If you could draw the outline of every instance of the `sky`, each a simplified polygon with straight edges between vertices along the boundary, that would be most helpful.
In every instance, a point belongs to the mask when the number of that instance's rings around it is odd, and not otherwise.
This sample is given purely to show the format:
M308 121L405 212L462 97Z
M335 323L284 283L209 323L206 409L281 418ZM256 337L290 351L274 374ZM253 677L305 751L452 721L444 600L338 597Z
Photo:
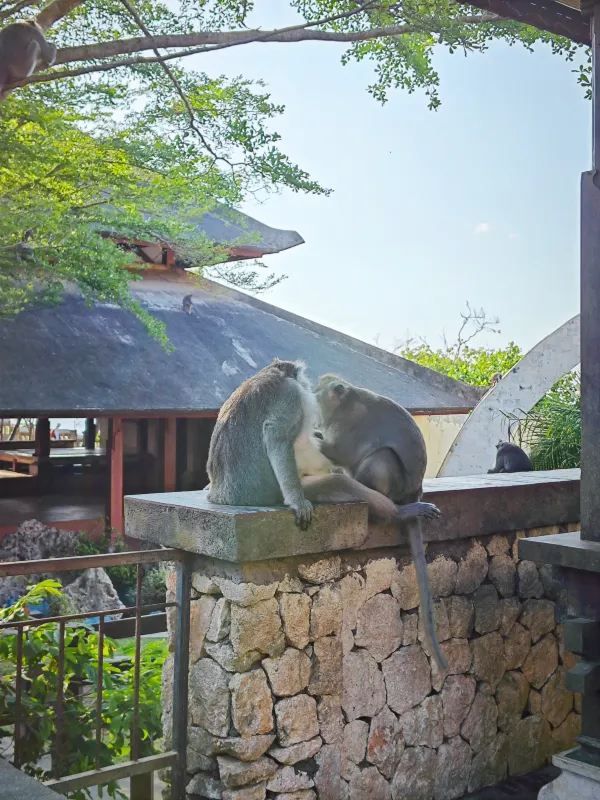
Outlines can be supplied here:
M476 342L496 348L515 340L525 351L579 311L578 225L580 173L589 168L591 149L591 108L568 63L543 46L528 54L523 48L496 44L482 55L436 53L435 66L441 75L441 109L429 112L424 95L393 91L386 106L379 105L366 91L373 74L369 64L341 66L342 47L325 43L268 44L232 48L196 58L189 64L210 74L263 79L274 101L286 105L285 113L273 126L282 134L282 149L333 193L328 198L285 192L245 203L241 209L271 226L299 231L306 244L264 260L273 271L287 274L287 280L261 296L266 301L388 349L411 337L423 337L437 347L445 334L453 342L466 301L499 319L500 334L485 333ZM264 28L291 21L266 12L258 18Z

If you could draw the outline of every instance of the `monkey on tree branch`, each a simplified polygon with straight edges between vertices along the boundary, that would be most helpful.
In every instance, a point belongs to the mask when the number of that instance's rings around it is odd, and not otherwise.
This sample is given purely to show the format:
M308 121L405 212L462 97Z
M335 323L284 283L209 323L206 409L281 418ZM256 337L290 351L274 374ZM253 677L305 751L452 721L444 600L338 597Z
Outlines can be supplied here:
M242 0L199 0L181 5L152 1L145 4L136 24L131 24L131 4L104 0L53 0L36 15L41 33L55 27L59 47L55 64L63 68L38 74L39 62L32 72L14 71L12 87L139 67L256 42L294 44L310 41L347 45L341 61L371 59L375 69L375 81L368 89L379 101L385 101L390 89L424 90L431 108L439 106L439 77L432 65L432 55L437 46L466 53L485 50L492 40L501 39L510 43L522 42L529 48L536 41L550 42L554 50L571 59L576 46L566 40L451 0L368 0L350 5L344 0L288 0L289 24L271 29L260 18L269 6ZM15 15L37 5L26 0L3 0L0 4L0 22L15 22Z

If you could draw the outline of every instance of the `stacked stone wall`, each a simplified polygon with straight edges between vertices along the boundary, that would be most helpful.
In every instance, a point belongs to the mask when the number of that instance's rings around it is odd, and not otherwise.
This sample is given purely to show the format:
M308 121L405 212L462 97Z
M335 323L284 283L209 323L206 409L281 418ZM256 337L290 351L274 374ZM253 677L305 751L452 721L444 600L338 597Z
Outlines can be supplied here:
M517 540L522 536L560 531L556 527L431 544L428 549L429 576L434 596L438 634L449 665L443 674L434 664L423 641L414 568L408 555L395 557L392 548L243 565L243 573L203 564L193 576L189 684L188 797L230 800L448 800L544 765L552 754L571 747L579 728L578 698L564 688L564 674L573 660L564 650L558 618L561 604L560 588L550 568L517 559ZM169 739L172 660L165 665L165 732Z

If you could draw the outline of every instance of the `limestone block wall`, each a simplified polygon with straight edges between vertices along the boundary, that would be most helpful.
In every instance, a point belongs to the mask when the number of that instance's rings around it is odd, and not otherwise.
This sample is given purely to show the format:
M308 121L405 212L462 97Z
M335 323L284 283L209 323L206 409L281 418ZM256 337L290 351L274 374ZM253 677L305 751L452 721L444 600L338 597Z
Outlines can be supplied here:
M566 525L484 535L465 530L459 540L428 544L429 577L436 600L437 630L450 667L440 674L424 646L414 569L407 553L391 547L335 552L232 565L200 556L193 580L189 681L188 797L233 800L450 800L543 765L552 754L571 747L579 728L579 699L564 688L564 673L573 660L564 650L558 618L562 593L551 571L517 559L517 538L573 528ZM172 662L165 665L165 734L170 735L169 704Z

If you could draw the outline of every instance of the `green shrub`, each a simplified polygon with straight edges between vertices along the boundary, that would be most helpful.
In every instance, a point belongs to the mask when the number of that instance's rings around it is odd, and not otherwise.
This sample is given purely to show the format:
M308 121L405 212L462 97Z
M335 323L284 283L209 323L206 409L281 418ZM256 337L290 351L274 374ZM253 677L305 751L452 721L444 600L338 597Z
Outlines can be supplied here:
M64 723L61 741L53 752L56 729L56 713L59 636L57 623L47 623L26 630L23 643L22 678L25 686L21 696L22 745L21 749L22 769L42 781L52 777L51 771L40 767L41 758L50 753L59 760L61 774L65 775L96 768L96 706L95 689L98 677L98 635L94 629L80 625L66 625L64 645ZM133 644L122 647L106 636L103 643L102 739L99 754L99 766L106 766L128 758L133 717ZM141 756L154 753L153 743L162 736L161 715L161 672L167 653L167 641L156 639L143 644L140 668L139 716L141 736ZM0 736L10 736L15 717L15 692L17 635L8 629L0 634ZM59 581L46 580L34 586L12 606L0 610L0 623L30 619L28 607L50 598L58 599L61 594ZM68 795L78 800L92 797L92 790L82 790ZM115 783L106 786L109 797L123 797ZM91 685L91 696L79 693L78 688Z

